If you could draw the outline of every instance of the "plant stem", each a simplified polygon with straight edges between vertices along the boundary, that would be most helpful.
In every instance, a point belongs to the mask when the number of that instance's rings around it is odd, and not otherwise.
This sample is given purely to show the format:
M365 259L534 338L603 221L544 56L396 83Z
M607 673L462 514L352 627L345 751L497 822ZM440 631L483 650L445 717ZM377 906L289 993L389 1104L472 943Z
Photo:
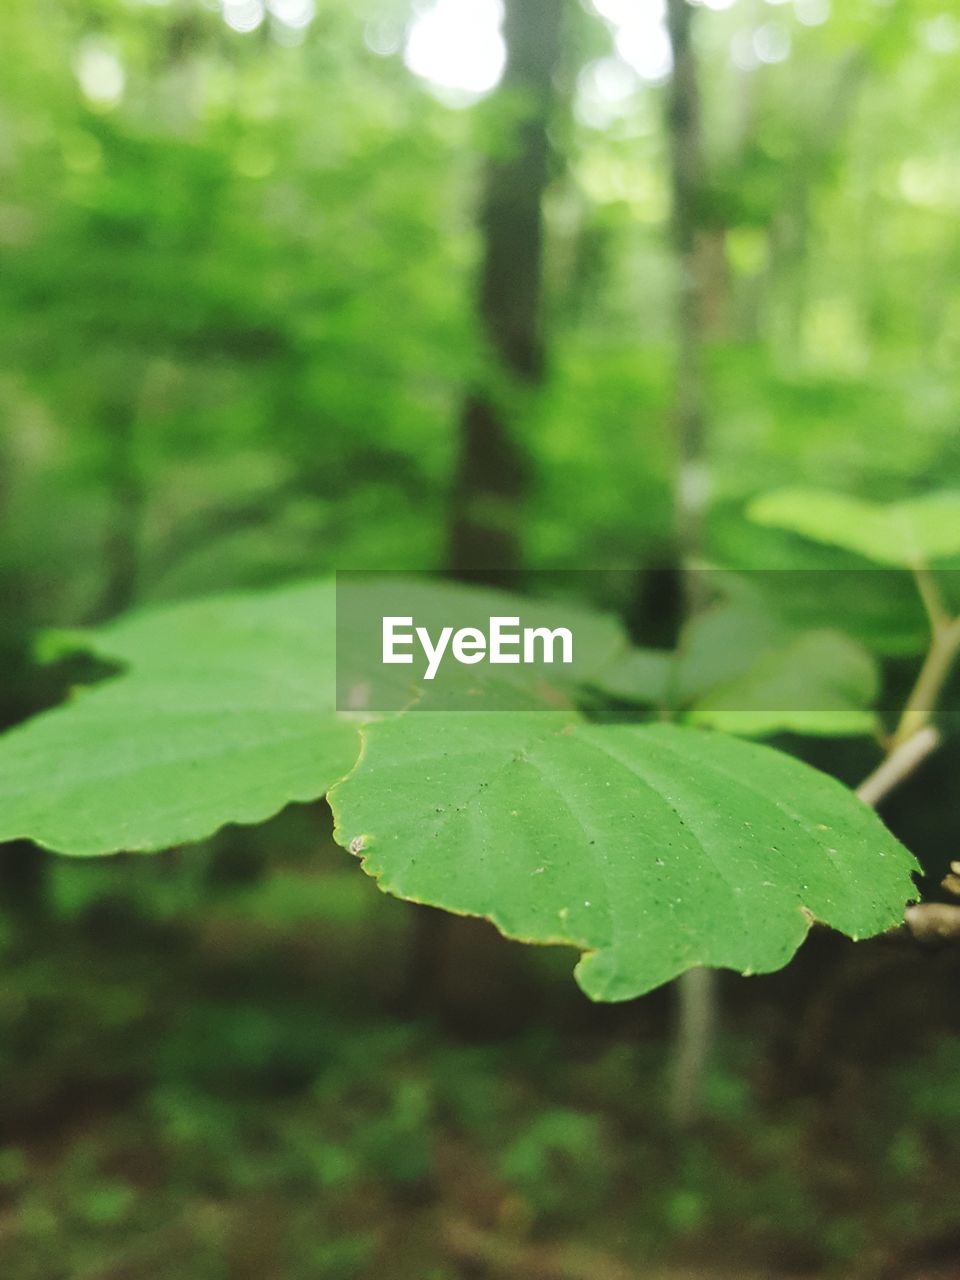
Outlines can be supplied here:
M947 621L940 621L933 625L931 644L915 685L909 697L891 740L891 747L894 751L928 723L960 647L960 617Z
M951 621L944 605L936 582L927 565L918 561L911 570L930 625L931 633L934 636Z
M856 789L858 797L872 807L877 807L887 795L916 770L919 765L936 749L941 740L939 732L933 725L925 725L890 751L880 763Z
M875 807L919 766L939 745L940 735L930 720L960 647L960 618L951 618L944 606L936 582L925 564L918 562L913 568L913 575L930 624L931 639L929 648L894 732L887 741L885 755L878 766L858 786L856 793L865 803Z
M856 794L871 807L876 807L936 749L941 740L940 733L930 720L960 648L960 618L951 618L944 607L935 582L924 565L914 567L914 577L930 623L932 642L894 733L888 741L886 756L856 790ZM907 906L904 916L905 929L918 941L928 943L960 940L960 905L923 902Z
M671 1075L670 1116L675 1126L682 1130L691 1128L699 1118L702 1105L703 1079L714 1037L717 1018L716 975L714 970L698 967L686 971L676 983L678 1001L677 1019Z

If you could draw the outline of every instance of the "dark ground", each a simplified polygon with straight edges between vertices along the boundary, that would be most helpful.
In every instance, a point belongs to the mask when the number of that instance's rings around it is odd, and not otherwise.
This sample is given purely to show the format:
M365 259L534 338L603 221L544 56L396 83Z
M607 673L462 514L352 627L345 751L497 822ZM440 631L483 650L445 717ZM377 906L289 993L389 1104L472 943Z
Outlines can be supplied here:
M507 944L483 923L456 920L425 935L436 950L432 990L413 1007L403 992L416 935L413 909L384 898L327 838L323 813L293 809L260 832L227 832L210 846L146 860L48 861L42 916L7 934L0 1039L4 1079L0 1160L0 1259L10 1280L300 1280L479 1280L500 1277L536 1280L748 1280L843 1276L853 1280L960 1276L960 1105L957 1094L960 953L922 951L886 940L856 945L826 934L812 937L796 962L780 975L723 982L723 1034L706 1088L706 1116L699 1131L681 1140L663 1119L671 1003L666 991L624 1006L591 1007L568 977L573 954Z

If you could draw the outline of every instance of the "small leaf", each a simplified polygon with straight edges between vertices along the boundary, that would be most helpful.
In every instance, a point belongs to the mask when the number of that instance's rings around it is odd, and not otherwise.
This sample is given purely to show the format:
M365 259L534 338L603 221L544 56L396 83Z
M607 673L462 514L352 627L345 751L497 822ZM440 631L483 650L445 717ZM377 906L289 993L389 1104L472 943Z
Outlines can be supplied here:
M668 702L676 658L674 651L642 648L632 648L619 655L590 682L603 693L620 700L649 706Z
M814 631L791 637L783 644L761 655L744 674L710 690L690 708L689 717L695 723L749 736L764 736L781 731L818 736L855 736L874 733L878 717L869 709L879 693L879 678L875 660L860 644L837 632Z
M841 633L824 630L797 633L752 601L725 602L697 616L685 627L676 652L636 649L627 652L602 673L599 685L603 693L642 705L667 707L691 722L747 736L765 736L784 731L816 736L856 736L875 733L878 719L870 708L878 695L879 679L875 659L863 646Z
M626 651L600 672L594 683L601 691L623 700L649 706L662 705L677 710L711 689L744 675L759 658L790 634L788 629L756 600L726 600L700 613L685 625L676 651L636 648Z
M960 554L960 491L942 491L919 498L891 504L878 504L831 492L812 489L783 489L766 494L754 500L748 510L749 517L758 523L791 531L816 541L843 548L883 565L907 568Z
M86 647L99 656L129 665L122 675L79 693L66 705L43 714L0 737L0 840L28 837L50 849L84 856L124 850L151 851L206 837L226 822L254 823L266 819L289 802L316 799L353 765L357 747L356 727L334 714L333 587L320 582L257 595L228 596L137 613L85 637Z
M792 633L779 617L756 601L733 600L724 602L693 617L683 629L680 639L675 687L676 704L683 707L714 689L746 677L759 661L789 641Z
M340 843L362 855L365 868L392 895L490 919L509 938L579 947L585 954L575 970L579 983L593 1000L619 1000L638 996L698 964L764 973L787 963L815 918L855 938L874 934L901 920L916 863L869 809L841 784L780 752L727 736L675 726L585 725L558 713L535 713L423 713L385 721L365 729L365 749L354 771L330 793Z

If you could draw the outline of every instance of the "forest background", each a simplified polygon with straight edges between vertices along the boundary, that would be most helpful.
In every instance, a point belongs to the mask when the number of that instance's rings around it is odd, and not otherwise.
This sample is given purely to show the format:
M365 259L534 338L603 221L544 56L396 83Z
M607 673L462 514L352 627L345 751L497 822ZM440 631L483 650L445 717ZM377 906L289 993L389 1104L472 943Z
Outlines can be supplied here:
M127 608L355 568L519 572L533 590L559 570L597 570L592 603L619 614L640 642L670 644L679 613L659 571L687 551L737 570L863 568L856 558L756 524L747 512L756 495L790 484L890 502L960 485L959 20L944 0L648 0L447 0L409 5L402 0L5 0L0 28L0 718L9 727L62 698L84 672L37 660L36 629L96 624ZM664 1110L675 1000L669 989L621 1006L591 1006L569 981L570 955L508 943L482 923L456 920L436 937L416 909L377 894L331 841L326 810L303 806L158 857L71 862L19 842L0 849L0 1124L0 1262L12 1280L229 1280L704 1277L948 1277L960 1274L959 953L814 935L783 974L720 981L720 1022L697 1127L678 1135ZM883 810L935 878L957 851L957 741L949 742ZM789 742L789 748L852 783L870 770L870 743L837 738ZM895 689L912 663L885 652L885 679Z

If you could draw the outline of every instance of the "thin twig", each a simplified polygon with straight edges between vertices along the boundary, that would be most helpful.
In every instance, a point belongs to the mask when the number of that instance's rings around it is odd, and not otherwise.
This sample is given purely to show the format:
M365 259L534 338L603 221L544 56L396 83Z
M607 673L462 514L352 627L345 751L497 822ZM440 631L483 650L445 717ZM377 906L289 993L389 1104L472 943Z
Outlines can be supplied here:
M919 562L912 567L912 573L930 626L931 634L934 638L950 621L950 616L943 603L941 595L935 579L926 564Z
M893 749L856 789L858 797L872 807L877 807L886 796L916 770L919 766L938 746L941 740L940 732L933 725L925 725Z
M944 606L936 583L926 566L918 563L912 571L930 625L931 637L930 646L896 728L889 741L887 755L855 791L868 806L876 807L915 770L940 744L940 733L930 721L960 648L960 618L951 618ZM910 904L904 912L904 925L891 933L909 933L915 940L927 943L960 940L960 906L933 902ZM953 891L949 876L944 886ZM952 879L958 879L956 871L952 866Z
M934 631L929 649L918 677L891 740L893 748L897 748L928 723L960 647L960 617L941 625Z

